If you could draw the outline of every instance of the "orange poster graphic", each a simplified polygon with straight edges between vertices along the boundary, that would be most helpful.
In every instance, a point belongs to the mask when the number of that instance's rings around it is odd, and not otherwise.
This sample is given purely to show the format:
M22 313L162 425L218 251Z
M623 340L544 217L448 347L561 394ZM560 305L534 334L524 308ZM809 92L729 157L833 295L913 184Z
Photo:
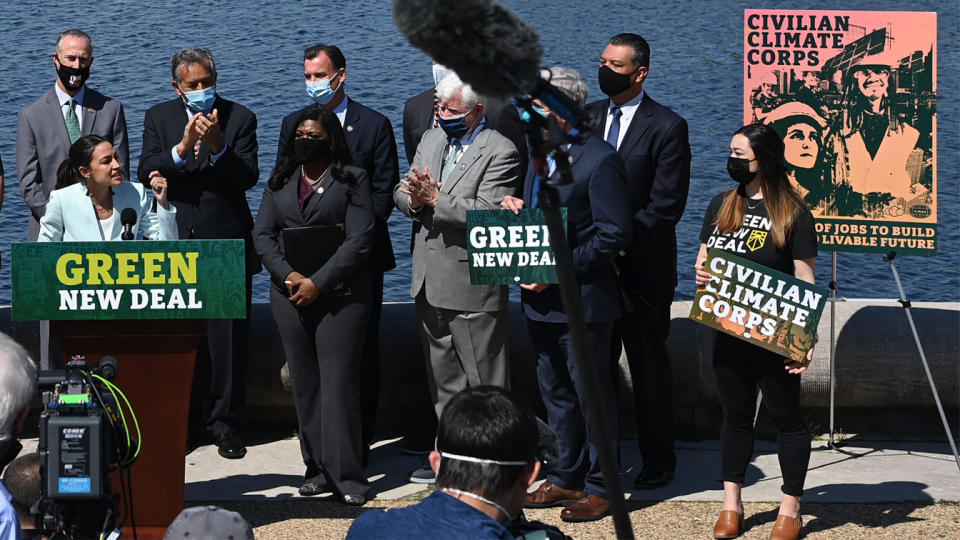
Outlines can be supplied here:
M744 42L744 122L769 124L783 137L789 178L810 206L816 220L821 251L868 251L928 255L936 254L937 218L936 137L936 13L805 10L746 10Z

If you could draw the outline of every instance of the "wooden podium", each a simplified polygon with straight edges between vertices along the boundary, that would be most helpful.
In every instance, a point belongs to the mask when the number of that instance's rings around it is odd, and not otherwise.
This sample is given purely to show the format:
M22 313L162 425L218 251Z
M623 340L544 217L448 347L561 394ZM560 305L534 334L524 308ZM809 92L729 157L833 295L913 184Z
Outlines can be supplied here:
M167 527L184 507L184 475L187 421L194 367L199 339L206 331L206 322L202 320L127 320L123 321L51 321L51 338L59 338L64 365L71 355L85 354L91 370L102 357L111 356L118 360L118 375L114 382L126 395L139 421L141 436L141 452L136 462L130 467L134 514L139 538L162 538ZM119 473L111 474L112 492L126 491L126 485L121 486ZM129 517L123 531L125 537L132 537ZM117 516L129 515L122 502Z
M50 337L59 339L64 364L72 355L84 355L92 368L105 355L118 359L118 375L114 382L127 397L140 423L141 452L136 462L130 467L134 515L139 538L160 538L184 505L184 474L187 422L195 360L200 337L206 334L206 319L238 319L246 316L245 255L244 240L180 240L172 241L82 242L28 242L11 244L12 320L50 320ZM116 472L110 481L113 494L127 489ZM124 533L132 537L128 509L120 507L118 516L127 516Z

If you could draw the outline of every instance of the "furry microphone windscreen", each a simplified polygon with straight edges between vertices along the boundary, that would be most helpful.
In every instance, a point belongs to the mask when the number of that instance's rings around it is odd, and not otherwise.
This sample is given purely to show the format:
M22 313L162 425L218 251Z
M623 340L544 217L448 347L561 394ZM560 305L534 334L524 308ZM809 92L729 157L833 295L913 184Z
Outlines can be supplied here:
M491 97L506 98L530 93L539 79L539 67L543 53L537 33L507 7L493 0L394 0L393 15L396 26L412 45L420 49L437 62L455 71L462 80L471 85L477 93Z

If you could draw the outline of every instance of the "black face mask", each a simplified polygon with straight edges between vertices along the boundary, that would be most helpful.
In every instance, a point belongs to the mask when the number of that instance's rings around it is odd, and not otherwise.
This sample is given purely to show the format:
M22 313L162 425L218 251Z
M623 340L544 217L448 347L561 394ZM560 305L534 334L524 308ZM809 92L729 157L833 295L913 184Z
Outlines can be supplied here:
M756 176L757 172L750 172L750 164L752 160L730 156L727 163L727 171L732 179L743 185L749 184Z
M58 71L58 76L61 82L68 91L77 91L84 85L90 74L90 65L80 68L75 68L60 64Z
M608 96L613 96L622 93L632 86L631 78L636 71L626 74L619 73L604 65L599 68L598 75L598 80L601 91Z
M328 139L297 138L294 142L294 152L297 162L302 164L309 163L319 160L329 160L331 152L331 146Z

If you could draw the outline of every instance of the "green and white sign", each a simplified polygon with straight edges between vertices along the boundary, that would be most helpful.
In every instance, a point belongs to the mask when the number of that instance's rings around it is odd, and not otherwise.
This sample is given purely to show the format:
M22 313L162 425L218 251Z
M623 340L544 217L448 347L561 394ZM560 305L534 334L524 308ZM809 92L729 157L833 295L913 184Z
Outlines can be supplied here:
M485 210L467 211L467 250L472 284L477 285L544 283L558 283L556 265L543 212L539 209L523 209L517 214L507 210ZM566 208L560 208L565 231L567 214Z
M111 320L134 319L229 319L245 317L244 246L243 240L182 240L178 241L150 241L15 243L11 245L13 302L12 320Z
M827 301L828 290L720 250L709 249L705 268L712 276L706 287L698 289L690 314L691 319L802 363L806 361L807 353L813 345L818 324Z

